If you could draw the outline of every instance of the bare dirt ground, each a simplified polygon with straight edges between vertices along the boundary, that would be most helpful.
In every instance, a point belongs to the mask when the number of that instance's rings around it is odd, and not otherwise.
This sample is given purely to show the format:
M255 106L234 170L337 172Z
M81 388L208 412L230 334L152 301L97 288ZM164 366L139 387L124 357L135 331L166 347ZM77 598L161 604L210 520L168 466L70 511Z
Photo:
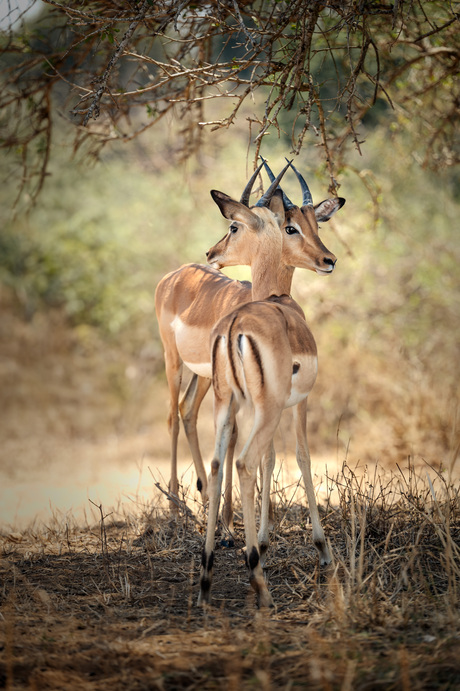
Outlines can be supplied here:
M244 563L242 517L237 503L235 547L217 547L212 606L203 611L196 604L205 515L192 490L193 476L184 463L180 512L172 517L164 494L154 489L153 473L163 488L167 487L169 444L166 428L166 389L160 378L151 389L161 354L150 350L134 362L114 347L100 348L90 333L74 336L55 314L54 322L35 320L33 328L6 314L1 323L1 461L2 526L0 532L0 687L10 689L351 689L454 689L460 687L459 563L460 525L459 487L454 475L410 464L389 474L379 466L342 467L342 457L324 459L317 466L323 522L335 559L331 566L320 569L311 538L310 516L302 491L289 474L289 449L283 446L289 429L281 430L279 444L287 461L275 484L276 518L265 575L277 607L268 613L257 610ZM202 415L203 451L208 454L212 443L210 403ZM182 456L189 455L182 439Z

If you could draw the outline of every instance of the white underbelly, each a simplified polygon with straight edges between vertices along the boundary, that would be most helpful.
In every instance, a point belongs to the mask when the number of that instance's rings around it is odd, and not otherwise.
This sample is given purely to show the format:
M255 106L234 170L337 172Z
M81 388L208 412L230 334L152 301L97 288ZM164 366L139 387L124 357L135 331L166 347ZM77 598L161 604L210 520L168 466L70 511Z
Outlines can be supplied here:
M177 315L171 323L171 327L174 331L176 346L180 356L185 365L192 371L200 376L211 378L212 372L210 353L210 330L202 328L198 326L190 326L183 322Z
M199 376L211 379L212 377L212 367L210 362L206 363L202 363L190 362L183 360L184 364L193 372Z

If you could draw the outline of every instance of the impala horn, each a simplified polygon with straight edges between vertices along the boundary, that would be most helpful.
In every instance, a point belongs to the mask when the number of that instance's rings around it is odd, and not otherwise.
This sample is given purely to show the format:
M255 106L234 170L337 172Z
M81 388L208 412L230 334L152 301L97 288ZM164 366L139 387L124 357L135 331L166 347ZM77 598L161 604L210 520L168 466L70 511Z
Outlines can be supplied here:
M245 206L249 207L249 202L250 196L255 180L259 173L263 165L263 162L255 171L251 177L244 190L240 199L240 203L244 204Z
M291 166L298 179L301 186L303 196L302 205L305 206L313 206L313 201L311 193L306 182L301 174L297 170L292 164Z
M279 188L282 193L283 203L285 210L293 209L295 206L287 196L283 189ZM266 160L260 155L260 159L262 160L263 164L271 182L275 181L275 177Z
M292 161L288 161L287 165L283 169L278 176L274 179L272 183L265 193L257 203L255 206L260 207L267 207L277 189L279 184L287 169L292 165Z

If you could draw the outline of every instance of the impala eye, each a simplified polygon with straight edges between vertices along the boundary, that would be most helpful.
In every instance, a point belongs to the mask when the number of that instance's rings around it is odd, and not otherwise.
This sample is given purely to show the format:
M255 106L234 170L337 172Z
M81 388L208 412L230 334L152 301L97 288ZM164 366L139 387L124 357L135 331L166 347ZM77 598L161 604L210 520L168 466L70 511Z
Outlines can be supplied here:
M235 234L238 230L238 226L234 225L231 225L229 229L231 233Z
M285 230L288 235L299 234L299 232L295 227L291 226L287 226L285 229Z

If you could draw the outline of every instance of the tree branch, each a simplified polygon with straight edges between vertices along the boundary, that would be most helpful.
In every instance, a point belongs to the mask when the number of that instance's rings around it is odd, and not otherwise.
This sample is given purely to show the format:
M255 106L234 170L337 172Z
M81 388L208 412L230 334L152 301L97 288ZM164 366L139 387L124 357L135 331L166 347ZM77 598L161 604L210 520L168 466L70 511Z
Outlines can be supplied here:
M107 84L111 73L139 24L143 21L150 4L149 0L145 0L135 18L130 24L121 41L117 49L110 60L105 71L100 80L100 85L96 92L83 120L83 124L85 127L91 118L97 119L100 113L99 104L103 95L107 89Z

